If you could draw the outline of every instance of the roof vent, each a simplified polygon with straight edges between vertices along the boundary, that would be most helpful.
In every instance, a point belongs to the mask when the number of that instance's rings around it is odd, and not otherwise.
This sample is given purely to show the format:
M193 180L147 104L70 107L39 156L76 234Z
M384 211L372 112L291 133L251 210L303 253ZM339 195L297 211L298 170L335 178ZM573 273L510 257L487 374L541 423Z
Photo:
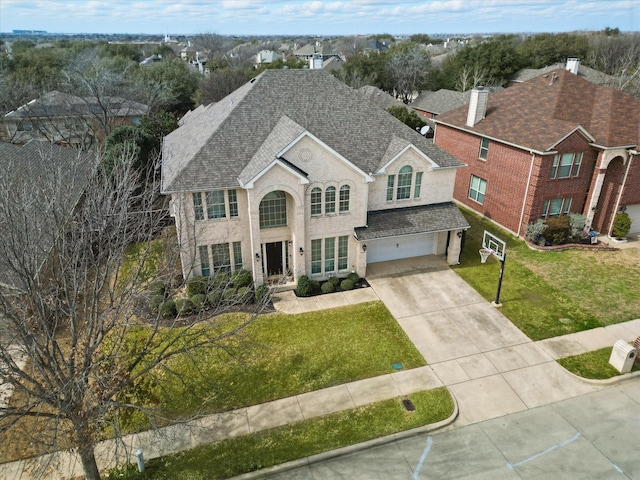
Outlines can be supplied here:
M580 64L580 60L577 58L568 58L567 61L566 66L566 70L567 70L576 75L578 74L578 72Z
M489 91L485 90L483 86L478 86L471 91L467 120L466 125L471 127L475 126L476 123L485 118Z

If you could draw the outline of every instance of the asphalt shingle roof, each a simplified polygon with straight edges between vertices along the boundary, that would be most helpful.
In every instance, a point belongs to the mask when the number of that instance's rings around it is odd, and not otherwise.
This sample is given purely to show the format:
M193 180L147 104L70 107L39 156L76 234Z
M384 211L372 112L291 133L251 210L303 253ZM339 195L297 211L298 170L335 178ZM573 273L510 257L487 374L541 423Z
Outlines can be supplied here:
M463 164L371 102L367 98L322 70L284 70L267 70L219 102L206 108L198 115L193 115L177 129L165 137L163 149L163 172L162 191L166 193L236 187L241 174L285 115L292 124L298 125L322 141L366 173L376 173L393 138L399 139L406 145L413 144L440 167L459 167ZM285 148L287 144L283 143L279 148ZM305 170L312 172L308 165Z
M389 237L469 228L468 223L456 205L452 202L443 203L368 212L367 227L357 227L355 230L358 240L362 241Z
M596 85L564 69L558 69L488 96L486 117L471 127L466 125L468 107L464 106L446 113L434 119L438 123L454 126L484 136L500 140L539 152L552 151L559 141L580 127L584 129L595 138L595 143L604 147L637 146L640 142L640 101L616 89Z

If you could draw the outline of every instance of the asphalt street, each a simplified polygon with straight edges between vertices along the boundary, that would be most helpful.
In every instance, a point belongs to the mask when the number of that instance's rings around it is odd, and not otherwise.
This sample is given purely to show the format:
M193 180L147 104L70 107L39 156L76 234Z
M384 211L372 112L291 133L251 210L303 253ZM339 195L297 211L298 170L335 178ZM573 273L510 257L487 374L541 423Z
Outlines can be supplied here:
M640 378L636 377L627 381L596 392L467 426L457 427L455 422L443 431L419 435L380 446L265 477L274 480L334 480L338 479L361 480L497 479L640 479L640 455L638 449L640 434Z

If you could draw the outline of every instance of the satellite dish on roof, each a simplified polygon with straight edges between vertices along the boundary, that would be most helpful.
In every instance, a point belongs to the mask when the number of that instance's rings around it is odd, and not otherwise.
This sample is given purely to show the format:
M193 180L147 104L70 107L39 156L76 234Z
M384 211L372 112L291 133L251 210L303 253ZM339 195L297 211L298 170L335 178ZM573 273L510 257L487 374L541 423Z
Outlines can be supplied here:
M429 132L430 128L427 124L420 129L420 134L424 136Z

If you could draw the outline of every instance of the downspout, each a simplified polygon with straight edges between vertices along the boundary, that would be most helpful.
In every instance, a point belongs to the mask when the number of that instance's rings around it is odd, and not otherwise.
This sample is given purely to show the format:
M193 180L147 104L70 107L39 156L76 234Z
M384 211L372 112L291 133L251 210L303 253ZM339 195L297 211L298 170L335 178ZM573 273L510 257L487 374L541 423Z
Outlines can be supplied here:
M521 229L525 210L526 202L530 185L535 158L535 154L532 152L530 152L532 156L531 159L530 169L527 181L527 184L523 200L521 212L517 234L518 237L520 237Z
M618 212L621 198L625 188L631 164L633 157L633 153L629 150L629 155L627 167L616 203L611 220L607 235L610 237L612 232L616 214Z

